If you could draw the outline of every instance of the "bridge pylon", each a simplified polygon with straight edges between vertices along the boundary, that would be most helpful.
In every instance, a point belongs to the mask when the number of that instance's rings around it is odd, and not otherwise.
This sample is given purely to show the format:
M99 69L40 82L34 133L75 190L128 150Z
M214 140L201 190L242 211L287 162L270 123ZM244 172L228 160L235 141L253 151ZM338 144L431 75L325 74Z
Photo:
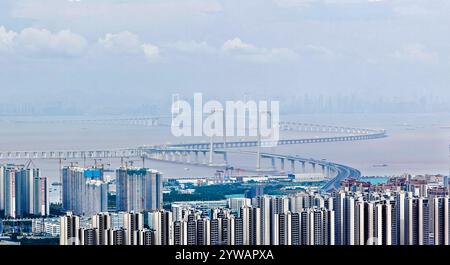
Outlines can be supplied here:
M209 164L210 166L213 165L214 160L213 162L214 147L213 136L210 137L210 138L209 159Z

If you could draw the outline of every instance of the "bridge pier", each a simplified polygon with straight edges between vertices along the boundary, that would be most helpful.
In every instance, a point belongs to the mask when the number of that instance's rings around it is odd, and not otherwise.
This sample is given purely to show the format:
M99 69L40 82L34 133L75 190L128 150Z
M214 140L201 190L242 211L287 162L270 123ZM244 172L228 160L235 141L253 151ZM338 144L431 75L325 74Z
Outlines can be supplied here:
M211 135L210 139L209 152L209 165L213 165L213 163L214 147L213 137Z
M291 164L291 169L292 173L295 173L295 160L290 160Z
M199 156L198 151L195 151L195 163L198 164L199 164Z
M228 162L227 153L225 150L223 154L223 159L226 166L228 165Z
M313 173L316 173L316 163L312 162L314 163L311 163L313 171Z
M259 152L257 152L256 157L256 161L257 159L256 164L256 169L257 171L261 170L261 156Z
M203 157L202 162L203 165L207 165L207 157L206 159L207 155L207 152L205 151L201 152L203 153Z
M285 171L285 159L283 158L280 159L281 171Z
M271 160L271 165L273 170L277 169L276 168L275 157L272 157Z
M184 162L182 160L182 156L181 152L177 152L175 153L176 159L176 161L179 162Z
M189 164L191 160L191 152L184 152L185 162Z

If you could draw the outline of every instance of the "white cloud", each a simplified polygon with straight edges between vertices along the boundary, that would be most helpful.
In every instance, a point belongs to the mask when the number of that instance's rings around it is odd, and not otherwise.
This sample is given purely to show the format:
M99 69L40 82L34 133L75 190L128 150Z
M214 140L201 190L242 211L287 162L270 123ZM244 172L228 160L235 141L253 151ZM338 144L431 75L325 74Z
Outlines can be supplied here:
M104 37L99 39L98 43L107 50L111 52L118 53L131 54L135 54L141 52L141 43L137 35L128 31L123 31L115 34L109 33L104 36Z
M64 30L57 32L52 32L46 29L30 28L25 28L20 32L8 31L5 27L1 26L0 29L0 51L6 51L13 52L19 55L37 57L44 56L55 56L72 57L81 55L87 47L87 42L83 37L68 30Z
M13 42L17 35L17 33L13 31L8 31L5 27L1 26L0 27L0 52L3 51L10 51L12 48Z
M421 44L415 43L417 44L410 44L395 52L394 51L393 57L399 60L410 62L416 62L425 63L429 64L438 62L439 58L438 53L431 51L427 50L425 46Z
M295 52L287 48L261 48L251 44L243 42L240 38L233 38L235 39L228 40L223 44L222 49L224 52L229 54L235 57L240 60L252 62L263 63L275 62L280 61L287 61L295 59L298 57Z
M159 59L159 53L160 55L159 49L157 46L147 43L146 44L142 44L142 48L145 55L147 59L151 61L155 61Z
M166 47L175 50L179 52L194 54L198 54L202 53L211 54L217 51L216 50L216 49L205 42L199 42L191 40L192 41L179 41L170 43L165 46Z
M154 60L159 58L159 48L153 44L141 42L138 36L131 32L127 31L123 31L118 33L107 33L104 37L99 39L98 43L106 50L110 52L118 54L131 55L137 55L141 54L150 60Z
M224 43L222 47L224 51L256 51L257 49L256 47L250 44L245 43L239 38L233 38L235 39L228 40Z
M87 46L87 42L83 37L68 30L64 30L54 33L46 29L26 28L20 32L16 40L16 48L22 53L26 55L37 56L78 56L83 53Z

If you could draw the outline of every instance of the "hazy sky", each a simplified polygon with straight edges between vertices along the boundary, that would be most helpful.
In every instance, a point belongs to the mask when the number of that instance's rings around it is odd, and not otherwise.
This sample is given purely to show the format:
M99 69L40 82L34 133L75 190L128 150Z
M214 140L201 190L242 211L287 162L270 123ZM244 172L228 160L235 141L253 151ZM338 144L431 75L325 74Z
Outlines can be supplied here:
M0 0L0 103L29 102L46 105L57 102L93 109L109 106L128 106L169 101L171 93L181 93L187 97L196 91L217 98L242 98L245 93L251 97L276 97L283 100L307 93L311 94L372 96L389 95L413 98L424 95L432 95L450 99L450 0L209 0Z

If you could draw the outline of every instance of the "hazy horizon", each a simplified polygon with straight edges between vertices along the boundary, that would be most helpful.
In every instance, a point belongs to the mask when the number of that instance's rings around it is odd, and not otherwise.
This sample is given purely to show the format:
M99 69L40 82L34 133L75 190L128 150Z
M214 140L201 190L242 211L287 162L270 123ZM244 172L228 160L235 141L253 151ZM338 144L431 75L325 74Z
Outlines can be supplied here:
M163 112L170 102L172 93L179 93L188 99L195 92L201 92L207 97L222 100L243 98L280 100L281 111L302 113L329 112L409 112L450 111L450 91L447 86L450 82L450 28L449 1L327 0L184 0L127 1L85 0L2 0L0 4L0 93L0 115L17 114L102 114ZM306 97L323 108L295 107L300 102L307 102ZM339 105L350 105L343 109Z

